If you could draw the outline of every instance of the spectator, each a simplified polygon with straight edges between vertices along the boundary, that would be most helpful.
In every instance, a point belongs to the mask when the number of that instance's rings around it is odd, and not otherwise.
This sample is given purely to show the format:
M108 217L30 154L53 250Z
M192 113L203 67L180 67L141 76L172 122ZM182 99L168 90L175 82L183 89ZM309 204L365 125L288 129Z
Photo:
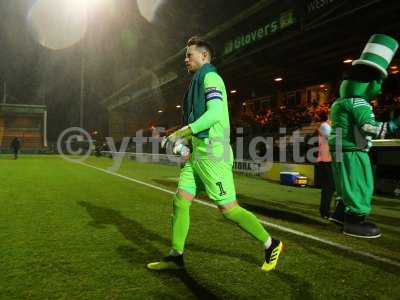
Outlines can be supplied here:
M14 154L14 159L17 159L21 144L20 139L19 141L18 137L14 137L14 138L11 143L11 148Z
M329 150L328 139L331 131L331 127L330 122L328 119L328 114L323 114L325 115L321 115L321 123L318 131L319 135L319 144L317 162L318 162L317 169L317 174L321 187L320 210L320 214L322 218L329 218L330 214L331 200L335 190L334 184L331 164L332 160Z

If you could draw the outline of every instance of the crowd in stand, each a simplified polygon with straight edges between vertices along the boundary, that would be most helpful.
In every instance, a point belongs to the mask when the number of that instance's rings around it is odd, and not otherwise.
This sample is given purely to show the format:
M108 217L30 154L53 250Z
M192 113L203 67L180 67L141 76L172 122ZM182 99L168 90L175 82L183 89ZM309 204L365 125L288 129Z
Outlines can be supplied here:
M234 126L241 125L244 127L250 127L254 130L252 131L269 133L270 132L275 132L282 128L295 129L307 124L320 121L322 116L327 114L329 110L329 104L323 104L319 105L314 102L314 104L309 106L288 107L284 105L276 108L269 107L265 108L258 112L255 112L246 107L242 112L240 117L242 124L235 123Z
M309 106L300 105L295 107L288 107L284 105L276 107L266 107L258 111L254 111L249 105L244 106L239 118L232 118L233 127L238 127L251 128L253 133L271 133L278 132L279 128L296 129L311 123L320 122L323 116L329 114L330 107L333 102L320 104L315 101ZM376 118L379 121L386 121L400 114L400 96L396 96L389 94L385 94L379 99L374 99L370 102L373 107Z
M325 115L329 115L330 107L335 99L334 95L330 95L327 99L328 103L319 104L317 100L308 105L278 105L274 106L270 105L263 107L256 111L252 105L243 105L241 111L231 112L231 136L234 137L236 128L244 128L246 137L250 137L256 135L261 135L274 136L279 134L279 128L285 128L288 135L290 135L292 131L311 124L321 122ZM390 93L386 93L378 99L374 99L370 102L373 107L377 121L386 121L396 116L400 116L400 97ZM96 145L96 153L109 150L105 142ZM179 125L167 129L166 135L171 133L179 127ZM134 144L131 140L129 144L129 151L134 151ZM150 129L143 136L152 136L152 129ZM305 137L307 139L316 134L316 131L312 134L308 133ZM121 143L117 143L116 148L119 149ZM400 138L400 136L392 136L391 138Z

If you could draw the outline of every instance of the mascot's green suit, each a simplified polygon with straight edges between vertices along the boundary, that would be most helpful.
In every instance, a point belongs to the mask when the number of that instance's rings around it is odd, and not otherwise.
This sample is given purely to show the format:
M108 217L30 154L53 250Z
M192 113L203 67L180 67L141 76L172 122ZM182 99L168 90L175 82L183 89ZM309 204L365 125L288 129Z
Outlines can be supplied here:
M332 132L329 141L330 149L332 156L332 164L338 200L336 210L331 216L330 220L343 225L343 233L352 236L368 238L375 238L380 236L379 228L375 224L365 221L365 217L370 214L374 182L368 151L372 144L372 139L383 139L387 133L396 132L400 126L400 120L398 119L387 122L377 122L369 102L375 96L381 93L382 80L387 76L387 69L398 47L397 41L387 35L376 34L371 37L358 60L354 61L350 71L342 82L340 88L340 96L331 107Z

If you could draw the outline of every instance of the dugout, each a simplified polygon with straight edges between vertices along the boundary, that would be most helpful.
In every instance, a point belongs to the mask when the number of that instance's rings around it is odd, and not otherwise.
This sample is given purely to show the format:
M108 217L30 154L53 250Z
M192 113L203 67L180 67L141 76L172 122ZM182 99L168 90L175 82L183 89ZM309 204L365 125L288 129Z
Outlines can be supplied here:
M14 137L18 137L21 141L21 150L28 151L37 151L47 147L47 107L43 105L33 105L11 104L0 104L0 146L3 151L9 149L11 142Z

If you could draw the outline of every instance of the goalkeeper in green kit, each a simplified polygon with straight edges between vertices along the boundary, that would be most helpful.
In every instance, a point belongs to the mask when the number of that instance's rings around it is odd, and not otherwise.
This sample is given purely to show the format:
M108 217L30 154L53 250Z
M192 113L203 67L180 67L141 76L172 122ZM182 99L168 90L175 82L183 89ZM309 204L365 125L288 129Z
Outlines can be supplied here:
M215 67L210 64L213 57L213 51L211 45L206 41L198 37L193 37L188 41L185 62L188 72L192 73L193 77L184 98L183 115L184 127L169 135L162 143L163 147L171 146L177 154L183 149L187 149L182 142L191 139L192 150L181 170L177 192L173 200L172 231L172 243L170 253L165 258L147 265L149 269L160 270L180 269L184 267L183 255L185 242L189 229L190 218L189 211L196 194L200 191L205 191L218 207L224 218L235 223L263 245L265 250L265 259L261 270L268 271L275 269L279 257L282 251L283 245L281 241L271 238L254 214L241 207L237 202L232 170L233 164L233 154L229 142L230 127L226 89L223 80L218 74Z

